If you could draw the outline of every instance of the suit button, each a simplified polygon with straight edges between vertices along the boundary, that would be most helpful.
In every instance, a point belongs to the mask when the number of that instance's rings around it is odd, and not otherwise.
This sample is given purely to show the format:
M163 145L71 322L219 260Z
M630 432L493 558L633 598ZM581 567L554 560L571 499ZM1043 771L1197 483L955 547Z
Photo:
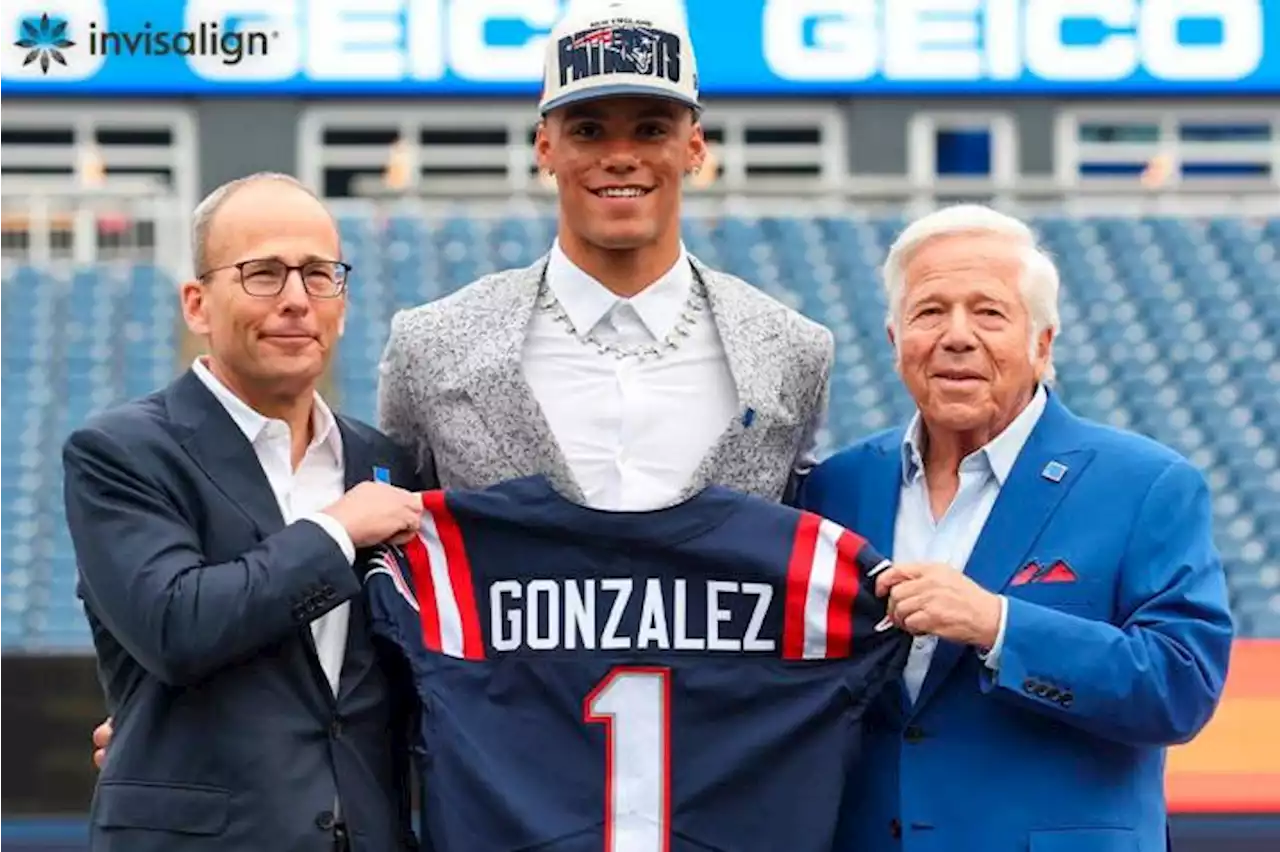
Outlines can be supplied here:
M1051 700L1057 701L1061 694L1060 690L1054 687L1050 687L1045 694L1045 698L1046 697Z
M329 733L331 738L336 739L341 736L343 729L342 722L339 720L333 720L329 728Z
M1073 694L1069 692L1065 692L1059 697L1058 701L1063 708L1068 708L1072 705L1074 698Z
M925 739L925 733L922 727L918 725L910 725L905 728L904 735L905 741L912 744L917 744Z
M900 839L902 835L902 827L900 821L895 818L890 821L890 833L892 838L896 839Z
M1023 684L1023 688L1025 692L1034 694L1034 692L1037 686L1037 682L1031 679L1026 679Z
M323 811L316 816L315 824L320 830L327 831L331 831L334 827L336 823L334 815L331 811Z
M1035 694L1041 697L1047 697L1052 688L1047 685L1042 683L1036 685Z

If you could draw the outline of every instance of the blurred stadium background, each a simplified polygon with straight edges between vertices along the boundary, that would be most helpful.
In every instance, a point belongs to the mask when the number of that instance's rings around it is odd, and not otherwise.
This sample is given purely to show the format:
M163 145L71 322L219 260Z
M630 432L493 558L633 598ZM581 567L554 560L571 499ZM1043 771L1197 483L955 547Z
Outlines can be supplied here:
M1225 702L1209 730L1170 755L1169 786L1176 850L1280 849L1280 476L1280 0L685 0L697 50L715 163L688 191L686 244L707 263L739 274L833 329L839 345L824 452L909 415L882 329L884 306L875 271L889 243L912 215L954 200L983 200L1031 218L1061 266L1063 332L1056 347L1060 394L1078 413L1148 434L1179 449L1207 474L1241 638ZM0 547L3 583L3 843L13 849L79 849L92 783L89 734L103 714L88 632L74 592L75 562L62 517L59 448L65 435L95 410L162 386L198 352L182 328L173 287L190 273L189 211L220 182L265 168L297 174L332 202L355 273L349 327L326 392L344 411L373 421L377 361L393 310L439 297L489 271L532 262L551 245L555 196L534 168L531 147L542 44L562 0L73 0L5 3L0 161L3 171L3 415ZM137 35L186 30L209 56L166 55ZM119 38L91 44L90 24Z

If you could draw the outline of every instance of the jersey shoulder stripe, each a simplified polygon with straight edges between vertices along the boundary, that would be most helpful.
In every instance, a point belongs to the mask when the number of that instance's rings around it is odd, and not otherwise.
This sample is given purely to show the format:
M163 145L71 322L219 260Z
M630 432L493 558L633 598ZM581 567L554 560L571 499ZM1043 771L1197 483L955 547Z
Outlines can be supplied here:
M857 608L855 604L860 589L862 575L873 576L885 562L863 537L813 513L802 512L798 521L788 568L783 633L783 657L789 659L837 659L851 656Z
M444 492L437 490L422 493L424 511L418 532L401 548L411 575L413 593L407 596L420 618L423 644L430 651L459 659L480 660L486 658L470 562L460 529L446 502ZM393 554L378 563L397 562ZM399 592L404 584L402 574L396 586ZM395 582L397 576L385 570Z

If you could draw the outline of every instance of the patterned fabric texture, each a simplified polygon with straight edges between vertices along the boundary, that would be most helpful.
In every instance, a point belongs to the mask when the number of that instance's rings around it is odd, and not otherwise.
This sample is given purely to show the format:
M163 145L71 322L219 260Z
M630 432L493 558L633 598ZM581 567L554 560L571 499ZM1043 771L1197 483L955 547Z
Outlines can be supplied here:
M396 313L380 365L379 416L381 430L415 453L420 469L446 488L483 488L514 478L543 474L567 498L582 502L582 494L521 370L522 347L547 261L546 256L530 266L488 275L447 297ZM784 498L794 473L812 466L816 432L824 413L834 348L831 332L734 276L718 272L690 258L706 285L710 310L722 340L738 392L739 410L700 464L681 499L713 483L773 500Z

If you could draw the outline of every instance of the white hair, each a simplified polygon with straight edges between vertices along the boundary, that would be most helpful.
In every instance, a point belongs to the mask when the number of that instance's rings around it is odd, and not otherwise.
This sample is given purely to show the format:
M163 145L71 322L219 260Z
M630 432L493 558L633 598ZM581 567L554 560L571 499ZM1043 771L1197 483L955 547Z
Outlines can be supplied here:
M191 242L193 267L197 276L207 273L209 236L216 215L223 205L238 191L252 184L265 181L278 182L291 186L304 192L320 201L316 193L296 178L288 174L264 171L256 173L224 183L215 189L198 204L193 213L192 220Z
M927 242L939 237L964 234L994 234L1007 238L1018 246L1022 267L1019 285L1022 300L1030 318L1029 352L1034 361L1038 338L1045 329L1052 329L1056 336L1060 325L1058 302L1060 279L1056 267L1050 256L1039 245L1032 229L1020 220L982 205L961 204L943 208L926 215L910 224L892 245L883 269L883 278L888 307L887 326L896 331L895 340L900 339L903 306L906 284L905 269L913 254ZM1051 354L1041 381L1051 385L1056 375Z

